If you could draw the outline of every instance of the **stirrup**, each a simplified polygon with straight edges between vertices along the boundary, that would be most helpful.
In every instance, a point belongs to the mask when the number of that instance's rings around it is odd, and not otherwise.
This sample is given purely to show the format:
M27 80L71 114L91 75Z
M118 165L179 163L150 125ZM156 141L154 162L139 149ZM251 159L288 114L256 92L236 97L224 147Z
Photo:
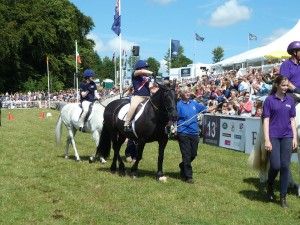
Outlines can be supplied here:
M130 125L126 125L125 127L124 125L124 131L127 132L131 132L132 130L131 126Z

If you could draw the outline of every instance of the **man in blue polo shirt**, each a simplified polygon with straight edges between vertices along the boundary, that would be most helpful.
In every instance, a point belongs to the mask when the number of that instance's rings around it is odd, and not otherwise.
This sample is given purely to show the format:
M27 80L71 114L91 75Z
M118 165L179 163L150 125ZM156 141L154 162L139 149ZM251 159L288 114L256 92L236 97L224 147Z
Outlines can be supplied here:
M288 46L287 51L291 56L292 57L283 62L280 68L280 74L287 77L289 81L289 89L291 93L296 93L300 94L300 45L300 41L292 41Z
M206 112L210 112L216 108L216 106L211 108L207 108L207 107L189 98L191 94L189 87L185 86L180 89L181 95L181 100L177 103L178 117L178 125L177 130L179 147L182 155L182 161L179 165L180 169L180 175L183 180L190 184L194 183L192 175L193 175L192 166L191 164L197 155L198 146L199 140L199 129L197 115L198 113L206 111Z

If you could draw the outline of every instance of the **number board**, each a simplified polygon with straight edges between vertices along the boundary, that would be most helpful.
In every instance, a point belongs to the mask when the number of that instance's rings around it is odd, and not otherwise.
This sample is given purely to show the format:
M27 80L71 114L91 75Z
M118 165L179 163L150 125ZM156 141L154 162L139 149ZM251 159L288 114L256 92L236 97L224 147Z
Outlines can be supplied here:
M220 122L220 117L214 115L210 115L206 114L203 118L203 143L213 145L219 146L220 132L220 126L219 128Z

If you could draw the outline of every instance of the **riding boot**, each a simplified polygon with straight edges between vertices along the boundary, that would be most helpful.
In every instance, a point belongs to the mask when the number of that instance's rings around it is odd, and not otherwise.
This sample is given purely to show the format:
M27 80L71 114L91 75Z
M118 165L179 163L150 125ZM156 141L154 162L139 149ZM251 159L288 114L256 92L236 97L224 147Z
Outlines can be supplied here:
M286 195L280 195L280 203L283 208L288 208L288 206L286 200Z
M79 131L84 132L86 132L86 129L84 125L85 119L87 112L83 111L79 119Z

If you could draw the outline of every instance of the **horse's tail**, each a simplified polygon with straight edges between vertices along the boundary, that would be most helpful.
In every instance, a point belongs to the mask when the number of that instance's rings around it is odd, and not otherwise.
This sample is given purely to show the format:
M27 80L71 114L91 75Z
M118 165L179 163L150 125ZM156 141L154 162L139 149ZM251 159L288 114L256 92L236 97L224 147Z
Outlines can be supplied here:
M104 122L103 127L101 133L99 144L98 143L96 155L104 157L105 159L109 157L111 148L111 137L110 133L106 124Z
M265 150L265 146L263 128L263 124L261 124L260 129L260 133L257 137L256 142L253 149L252 150L248 159L248 162L250 166L254 169L259 170L259 171L266 170L268 165L268 160L267 153Z
M55 131L55 135L56 145L59 146L60 144L61 139L62 123L62 119L60 115L56 124Z

